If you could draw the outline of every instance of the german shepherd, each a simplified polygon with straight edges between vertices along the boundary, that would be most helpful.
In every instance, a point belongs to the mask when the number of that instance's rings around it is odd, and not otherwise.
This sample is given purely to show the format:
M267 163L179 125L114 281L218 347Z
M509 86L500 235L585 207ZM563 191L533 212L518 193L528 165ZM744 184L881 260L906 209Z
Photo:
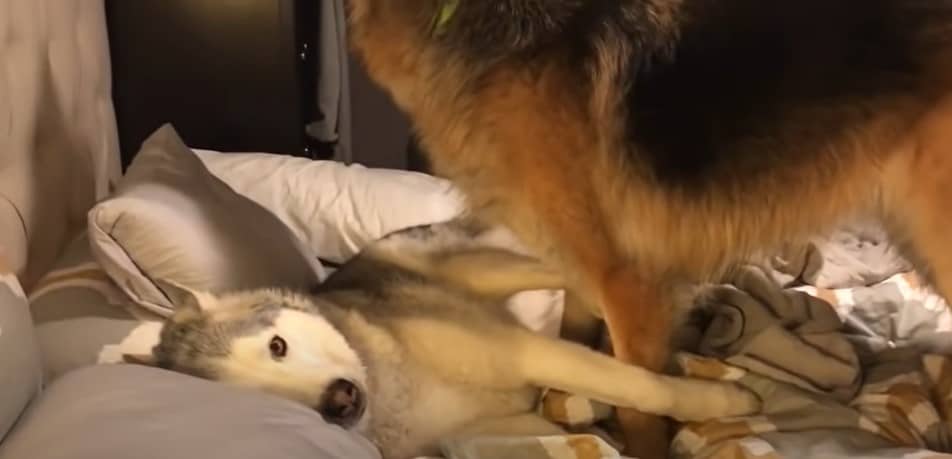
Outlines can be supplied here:
M717 279L739 261L790 240L812 235L855 215L880 216L946 298L952 288L952 253L945 246L952 220L952 0L349 0L350 40L371 75L410 116L436 173L458 182L474 208L511 228L537 252L565 270L575 293L598 308L606 321L616 358L660 370L666 361L671 324L669 284ZM620 416L631 452L645 459L665 456L667 442L664 421L625 411Z
M163 326L160 341L149 356L125 355L126 361L148 364L277 395L315 408L327 421L369 437L386 459L405 459L439 454L442 441L468 435L550 435L566 433L533 411L544 386L577 393L613 405L631 407L684 420L698 420L754 413L759 407L757 396L730 383L665 376L623 363L580 345L535 334L517 322L505 306L507 297L522 291L561 286L561 274L545 269L537 260L512 251L497 239L499 232L466 219L396 232L370 245L329 277L309 295L271 289L213 294L165 282L162 289L176 301L176 312Z

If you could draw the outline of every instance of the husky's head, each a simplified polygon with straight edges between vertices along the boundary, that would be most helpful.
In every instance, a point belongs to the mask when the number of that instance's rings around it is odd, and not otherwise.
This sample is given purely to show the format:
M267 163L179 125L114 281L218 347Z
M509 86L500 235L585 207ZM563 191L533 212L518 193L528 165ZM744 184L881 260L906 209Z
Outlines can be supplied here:
M193 291L178 285L170 285L166 290L175 290L176 312L165 324L151 356L126 356L127 361L148 364L234 385L260 390L313 407L328 421L348 428L357 427L363 419L367 403L365 370L360 358L337 329L322 316L318 305L306 296L275 290L262 290L220 295Z

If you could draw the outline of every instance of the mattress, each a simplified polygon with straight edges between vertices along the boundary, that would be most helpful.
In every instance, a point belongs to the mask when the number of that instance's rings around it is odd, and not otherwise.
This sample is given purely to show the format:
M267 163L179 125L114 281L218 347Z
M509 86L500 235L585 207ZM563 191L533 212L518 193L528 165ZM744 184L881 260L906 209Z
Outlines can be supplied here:
M85 231L71 241L53 269L40 280L30 295L31 309L42 357L45 380L51 382L78 368L94 364L122 362L122 352L137 354L149 354L158 334L162 318L136 306L109 277L92 255L87 236Z

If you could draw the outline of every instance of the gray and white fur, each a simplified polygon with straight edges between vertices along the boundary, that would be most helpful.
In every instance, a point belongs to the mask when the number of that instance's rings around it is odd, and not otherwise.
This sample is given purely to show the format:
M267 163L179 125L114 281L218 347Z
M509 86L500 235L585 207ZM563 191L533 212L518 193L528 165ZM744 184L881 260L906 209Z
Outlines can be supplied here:
M438 453L440 440L467 435L558 435L562 430L533 412L542 388L553 388L586 396L614 406L629 407L686 421L749 414L760 407L755 396L731 384L661 375L628 365L583 346L533 333L514 319L504 305L507 298L521 291L562 287L560 276L529 256L514 251L504 232L483 228L467 220L414 228L391 234L362 251L308 295L270 289L215 295L170 285L181 297L177 311L167 322L152 356L128 358L201 377L268 392L313 407L328 421L368 436L388 459L400 459Z

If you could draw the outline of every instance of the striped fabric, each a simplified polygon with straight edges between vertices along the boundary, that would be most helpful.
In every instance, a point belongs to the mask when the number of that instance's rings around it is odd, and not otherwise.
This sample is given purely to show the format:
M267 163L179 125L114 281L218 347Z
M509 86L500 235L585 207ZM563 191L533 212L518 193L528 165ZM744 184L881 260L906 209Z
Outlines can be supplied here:
M11 266L0 256L0 384L0 438L0 442L21 416L24 410L39 391L42 383L39 354L29 312L28 300Z
M92 256L87 237L83 234L70 243L56 266L40 280L30 294L31 309L42 354L46 378L51 381L72 370L92 364L120 362L123 353L148 353L158 339L161 318L136 306L113 282Z

